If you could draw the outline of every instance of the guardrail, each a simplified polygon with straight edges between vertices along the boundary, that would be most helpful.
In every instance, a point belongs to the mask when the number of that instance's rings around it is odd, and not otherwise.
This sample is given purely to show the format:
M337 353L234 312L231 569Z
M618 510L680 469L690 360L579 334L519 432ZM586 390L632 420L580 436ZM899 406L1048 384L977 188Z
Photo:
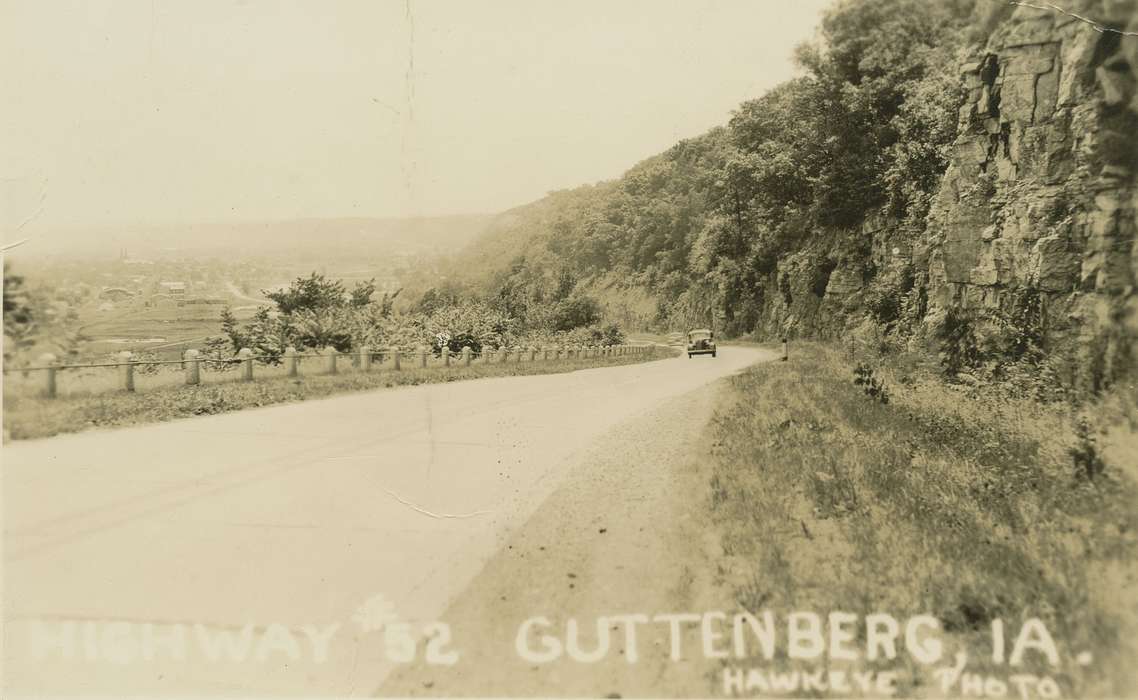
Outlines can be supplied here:
M258 355L248 348L240 350L234 357L222 358L209 357L196 350L186 350L181 360L148 360L135 358L129 350L118 354L119 361L88 363L62 364L51 354L41 355L36 366L4 367L3 374L43 372L40 396L47 398L57 398L59 373L64 370L94 368L119 368L119 389L128 392L135 392L135 370L147 366L181 365L184 372L184 385L193 386L202 384L202 364L240 365L242 381L253 381L256 375L255 361L284 364L285 375L293 378L301 376L301 358L323 358L323 375L338 374L338 358L350 358L356 371L402 371L405 359L414 368L469 366L477 362L484 365L514 362L548 362L565 360L645 355L656 355L656 345L621 344L604 346L564 345L559 346L499 348L476 352L468 346L456 354L445 348L438 353L423 346L408 352L398 348L375 349L365 346L353 352L339 352L331 348L315 352L299 352L290 346L281 355L265 354Z

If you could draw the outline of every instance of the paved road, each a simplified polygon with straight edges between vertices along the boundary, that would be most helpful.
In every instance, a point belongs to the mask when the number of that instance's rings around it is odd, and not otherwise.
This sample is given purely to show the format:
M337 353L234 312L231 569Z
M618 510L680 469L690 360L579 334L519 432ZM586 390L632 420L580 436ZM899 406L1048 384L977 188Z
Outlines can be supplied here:
M678 359L552 375L493 379L395 389L129 429L87 433L5 445L3 474L5 662L5 696L49 693L86 694L362 694L374 691L404 647L398 625L375 626L398 619L407 624L416 657L427 652L420 638L482 566L586 455L590 444L659 404L770 356L753 348L726 348L715 358ZM436 636L438 661L453 646Z

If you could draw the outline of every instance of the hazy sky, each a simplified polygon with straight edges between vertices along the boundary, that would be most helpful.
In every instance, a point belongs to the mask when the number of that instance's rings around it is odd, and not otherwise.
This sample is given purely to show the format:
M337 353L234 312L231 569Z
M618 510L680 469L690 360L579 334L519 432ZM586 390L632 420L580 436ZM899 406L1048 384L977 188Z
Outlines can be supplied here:
M339 216L405 216L498 211L538 198L548 191L618 176L635 162L726 120L734 106L792 76L792 47L812 37L820 12L832 0L492 0L74 0L0 0L0 180L5 238L9 240L60 227Z

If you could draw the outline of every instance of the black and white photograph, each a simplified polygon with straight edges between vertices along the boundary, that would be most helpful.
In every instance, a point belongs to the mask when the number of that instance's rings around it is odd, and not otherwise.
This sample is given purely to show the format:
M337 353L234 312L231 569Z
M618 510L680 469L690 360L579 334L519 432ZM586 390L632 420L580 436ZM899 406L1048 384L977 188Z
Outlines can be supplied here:
M1138 0L0 0L0 254L3 258L2 447L0 451L0 698L876 698L1026 700L1138 697Z

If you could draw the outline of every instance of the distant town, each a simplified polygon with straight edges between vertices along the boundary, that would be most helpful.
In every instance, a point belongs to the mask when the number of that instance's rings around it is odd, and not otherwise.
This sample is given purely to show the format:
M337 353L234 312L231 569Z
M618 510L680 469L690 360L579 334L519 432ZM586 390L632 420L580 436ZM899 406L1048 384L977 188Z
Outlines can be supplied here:
M378 292L399 290L410 271L429 264L425 253L393 251L353 260L312 260L310 256L298 254L254 258L180 253L138 254L123 246L114 257L81 260L58 257L17 261L11 272L24 277L27 294L34 296L41 311L36 323L16 345L5 349L11 363L26 364L45 352L74 360L124 350L149 352L172 358L219 333L220 311L227 306L238 319L248 318L261 306L269 304L262 292L281 288L297 277L319 271L350 283L374 279Z
M262 292L283 288L295 279L319 272L349 285L374 280L376 292L392 292L406 286L409 280L434 278L441 260L462 248L483 231L491 217L480 214L403 219L350 218L144 226L52 234L39 237L5 257L5 295L25 295L37 313L28 324L10 324L6 327L5 362L10 367L32 365L46 352L66 361L104 358L110 353L129 351L171 360L221 334L220 312L227 307L239 321L251 317L258 308L270 304Z

